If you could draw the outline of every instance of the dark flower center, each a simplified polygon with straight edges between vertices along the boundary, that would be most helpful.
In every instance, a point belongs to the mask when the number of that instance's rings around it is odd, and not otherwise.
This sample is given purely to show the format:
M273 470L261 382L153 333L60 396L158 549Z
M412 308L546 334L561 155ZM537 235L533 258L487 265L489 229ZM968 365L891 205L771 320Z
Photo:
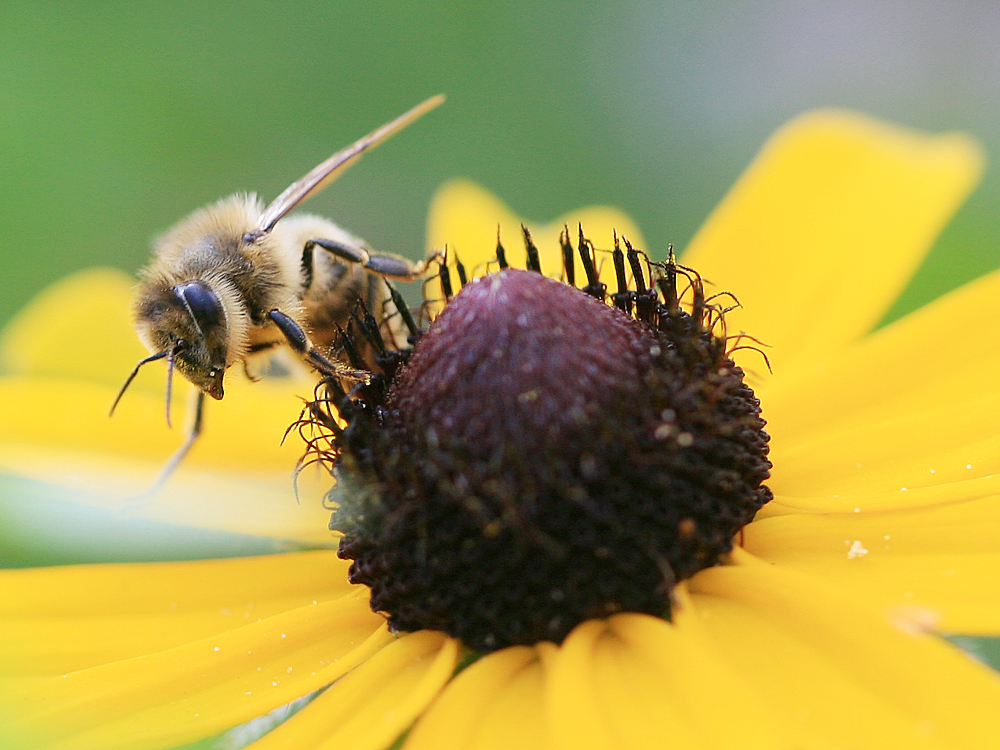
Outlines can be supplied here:
M662 268L658 294L638 278L632 291L620 288L613 307L600 300L604 287L586 292L533 271L506 270L466 283L410 350L389 358L385 375L348 393L334 383L329 396L348 425L331 435L336 483L331 528L343 533L339 554L351 560L350 581L371 586L371 604L396 630L438 629L481 651L564 638L578 622L624 610L669 616L671 590L676 582L717 563L731 549L733 537L772 496L763 483L770 469L759 404L712 328L721 316L718 307L705 302L697 275L680 270L694 289L694 310L681 310L676 294L678 267L671 262Z

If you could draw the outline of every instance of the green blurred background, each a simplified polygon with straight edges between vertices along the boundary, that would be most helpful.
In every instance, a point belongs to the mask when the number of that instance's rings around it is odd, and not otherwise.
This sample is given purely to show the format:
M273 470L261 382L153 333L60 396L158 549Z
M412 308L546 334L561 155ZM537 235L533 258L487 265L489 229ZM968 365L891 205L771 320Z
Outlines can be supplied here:
M387 250L422 256L425 208L435 187L449 177L466 176L481 182L529 219L542 220L587 203L619 204L636 218L657 256L670 241L682 246L771 130L810 106L845 105L929 130L967 128L1000 154L999 6L991 3L744 2L740 3L558 2L467 4L429 1L392 3L156 2L53 3L6 0L0 7L0 243L0 323L49 282L78 268L105 263L133 271L146 261L150 239L192 209L236 190L254 190L269 199L320 159L432 93L447 92L449 103L369 157L309 206ZM955 220L893 315L998 265L995 245L1000 173L997 169Z

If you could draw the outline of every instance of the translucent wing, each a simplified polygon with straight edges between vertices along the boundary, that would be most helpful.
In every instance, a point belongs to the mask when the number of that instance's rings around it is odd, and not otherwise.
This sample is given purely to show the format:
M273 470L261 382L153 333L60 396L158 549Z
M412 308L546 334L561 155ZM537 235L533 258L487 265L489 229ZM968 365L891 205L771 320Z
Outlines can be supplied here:
M442 93L426 100L397 118L363 137L350 146L334 154L291 185L276 198L262 213L257 229L258 234L267 234L281 218L299 203L325 187L362 156L365 151L379 144L429 111L440 105L446 99Z

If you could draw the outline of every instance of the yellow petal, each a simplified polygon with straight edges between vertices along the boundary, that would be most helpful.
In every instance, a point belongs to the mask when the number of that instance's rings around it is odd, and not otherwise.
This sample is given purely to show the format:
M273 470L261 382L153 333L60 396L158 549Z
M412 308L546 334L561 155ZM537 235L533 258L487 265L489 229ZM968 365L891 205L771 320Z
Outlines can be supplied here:
M1000 272L995 272L959 288L828 358L805 363L791 372L774 375L761 395L767 414L786 441L800 441L858 423L861 418L875 420L967 401L972 397L999 392L994 370L1000 363L1000 331L985 322L1000 318Z
M821 110L798 117L775 134L698 233L681 259L715 284L715 288L736 293L744 307L728 317L730 334L744 330L770 345L768 354L778 375L825 360L829 353L871 331L902 290L944 225L978 180L984 162L979 146L963 133L928 136L845 111Z
M132 392L111 420L106 414L116 389L108 385L41 378L0 378L0 402L10 406L0 411L0 472L39 480L64 489L67 501L121 511L134 516L242 533L330 544L329 513L322 507L322 496L332 483L328 474L315 468L300 475L300 500L296 501L291 472L305 448L295 432L281 445L282 434L298 414L302 403L284 385L242 382L232 388L223 402L206 404L205 431L171 479L151 496L143 496L184 437L183 428L168 429L164 424L162 394Z
M994 423L1000 415L1000 392L991 373L1000 362L1000 336L989 327L968 325L970 309L987 320L1000 315L1000 274L992 274L948 295L841 352L817 368L804 370L799 377L775 378L761 395L772 436L772 455L776 467L771 487L790 504L819 509L904 507L971 497L998 491L1000 469ZM975 366L955 366L973 351L977 352ZM878 499L858 496L880 494Z
M130 308L135 281L118 269L96 268L79 272L59 281L42 292L7 325L0 336L0 370L3 374L76 379L109 385L119 385L145 351L139 342L132 325ZM141 390L145 384L136 383L137 390Z
M918 631L990 636L1000 636L1000 555L912 555L874 556L856 563L842 555L823 557L818 555L793 561L786 566L821 576L829 585L850 591L854 600L870 602L898 627Z
M886 511L808 514L802 513L779 515L758 519L743 529L742 545L755 554L765 555L772 560L776 554L788 560L814 553L824 555L842 550L844 538L861 540L865 548L903 555L935 554L1000 553L1000 495L993 494L979 499Z
M667 736L673 748L729 747L762 748L793 746L790 739L767 707L735 671L727 666L691 617L684 614L690 602L679 608L674 625L646 615L619 615L607 621L592 620L577 627L552 657L546 696L555 746L565 748L596 747L645 748L659 746ZM682 586L677 592L684 598Z
M597 678L615 679L613 688L622 687L606 664L602 664L599 676L595 652L607 626L601 620L592 620L581 624L572 631L553 658L547 683L547 705L555 748L617 747L634 738L625 736L613 720L613 713L622 708L618 701L608 704L604 702L604 692ZM672 724L678 724L678 719L669 702L658 715ZM690 737L685 737L682 724L678 747L690 746Z
M550 717L556 748L601 747L643 748L654 746L665 737L670 737L672 748L699 748L707 745L682 711L683 698L675 693L676 683L664 682L662 673L637 644L636 623L620 622L615 630L610 630L607 622L594 620L581 625L570 634L554 660L548 692Z
M324 472L306 471L300 481L302 502L296 502L290 476L305 447L295 431L281 444L285 431L301 412L302 398L311 396L314 380L293 367L292 376L250 384L240 372L227 375L227 397L221 402L206 403L204 432L169 483L152 497L143 496L186 435L185 405L190 402L192 387L177 377L173 430L166 428L164 414L165 371L155 363L140 372L111 420L107 412L123 380L144 352L131 325L132 280L117 270L95 269L75 274L47 289L11 322L0 338L0 404L0 472L35 479L70 491L62 494L68 502L95 505L141 517L255 535L294 539L312 544L331 544L322 497L332 482ZM99 321L99 337L82 328L80 321Z
M434 631L421 631L403 637L391 643L333 685L300 712L249 747L255 750L270 750L280 748L309 748L315 750L346 748L353 750L383 750L391 746L441 690L454 672L459 648L457 641Z
M495 257L498 228L510 265L524 269L526 259L520 224L526 225L539 251L543 273L560 279L563 274L563 263L558 236L565 226L569 228L573 246L577 244L578 226L582 225L586 236L601 251L613 249L615 233L626 238L638 249L647 250L653 258L665 256L665 248L649 250L635 223L620 210L611 207L593 206L569 212L551 222L543 224L520 219L504 204L474 183L464 180L454 180L440 187L431 204L428 221L428 245L430 250L440 250L447 246L451 252L456 253L469 272L470 277L482 275ZM610 255L599 251L597 260L602 282L614 285L614 271ZM576 255L574 262L577 284L585 283L583 264ZM433 280L427 287L427 299L436 299L440 294L440 286ZM489 270L497 270L494 262ZM457 275L452 282L457 287Z
M520 243L520 220L506 205L474 183L464 180L453 180L442 185L436 192L432 200L428 218L427 241L429 250L441 250L446 246L458 255L470 270L494 259L498 227L501 233L501 240L506 239L505 247L513 244L511 251L523 252Z
M738 548L733 553L739 565L706 569L690 580L693 598L701 624L722 653L767 702L780 707L792 731L799 735L799 747L989 747L1000 730L1000 720L994 709L1000 699L1000 677L953 647L933 637L894 626L886 617L857 603L816 577L762 563Z
M820 575L828 582L850 591L856 599L866 599L900 623L918 629L986 635L1000 635L1000 496L982 500L897 512L778 516L762 520L743 529L743 545L752 553L771 562Z
M347 581L347 562L338 559L334 551L316 551L246 558L166 563L87 565L0 571L0 675L20 674L55 675L165 649L199 639L296 608L344 596L354 589Z
M540 658L514 674L506 685L494 695L482 717L477 735L469 746L470 750L504 750L514 746L528 750L546 750L550 745L543 707L546 655L552 651L551 644L536 644L536 652Z
M633 684L632 693L643 692L651 706L646 715L660 714L668 703L672 704L695 741L693 746L755 748L790 747L795 744L783 726L784 718L772 705L767 705L714 648L699 623L684 585L675 590L677 601L671 624L650 616L629 614L616 616L610 620L610 626L627 647L629 670L622 675L623 686ZM631 724L650 732L645 747L655 743L658 734L639 715ZM645 671L651 679L647 687L640 691L634 679Z
M993 426L1000 415L1000 394L984 397L972 397L965 403L943 407L929 404L910 413L875 421L859 420L857 424L800 442L778 442L772 457L775 467L770 485L782 502L814 510L853 510L869 511L920 506L931 503L952 502L997 492L1000 469L1000 439Z
M404 743L405 750L440 750L495 746L518 747L545 747L546 736L543 725L541 652L546 650L548 644L540 644L538 648L513 647L484 656L455 677L419 720Z
M1 703L10 714L10 724L17 734L33 738L33 747L63 750L90 748L139 750L168 747L211 735L264 714L329 683L360 664L390 641L383 619L369 611L366 591L286 611L215 635L157 652L81 670L56 677L7 679L0 684Z

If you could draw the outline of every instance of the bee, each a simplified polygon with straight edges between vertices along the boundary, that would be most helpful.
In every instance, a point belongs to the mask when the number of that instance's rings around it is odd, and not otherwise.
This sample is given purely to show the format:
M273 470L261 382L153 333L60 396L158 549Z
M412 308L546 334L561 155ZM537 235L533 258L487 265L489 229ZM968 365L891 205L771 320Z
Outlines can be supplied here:
M112 413L140 369L151 361L167 360L166 410L169 426L172 379L175 368L198 389L192 423L185 441L163 469L154 487L161 485L186 454L202 430L204 398L223 399L225 374L235 363L245 366L253 355L284 344L325 375L352 376L351 367L325 354L360 303L367 310L380 314L391 341L398 337L389 322L394 304L388 284L383 279L411 280L422 275L436 254L416 263L396 255L374 252L365 242L325 219L311 215L286 216L295 206L323 189L366 152L445 101L442 94L425 101L320 163L265 207L255 194L235 194L191 214L155 241L153 261L142 271L133 313L138 336L151 354L139 361L122 386L111 408Z

